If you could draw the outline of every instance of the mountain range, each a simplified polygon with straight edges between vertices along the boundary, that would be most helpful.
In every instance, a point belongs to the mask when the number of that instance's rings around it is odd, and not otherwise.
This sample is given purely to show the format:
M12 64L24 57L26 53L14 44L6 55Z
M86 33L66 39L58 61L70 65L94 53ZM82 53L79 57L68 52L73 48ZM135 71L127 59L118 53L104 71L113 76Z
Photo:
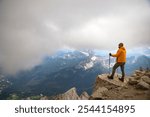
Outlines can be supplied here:
M28 96L41 95L46 95L50 96L57 95L66 91L73 87L76 87L78 95L79 94L80 94L84 91L86 91L90 95L92 91L92 87L95 81L96 76L103 73L108 73L109 71L109 57L106 55L101 54L101 52L99 52L92 50L62 50L53 55L45 57L42 63L29 70L24 71L20 71L20 72L13 76L4 76L6 80L9 84L7 82L7 86L3 88L1 88L0 99L11 99L10 96L15 95L22 99L28 97ZM136 69L139 69L139 67L146 69L150 68L150 60L149 56L143 54L143 55L134 56L134 54L127 57L126 70L126 74L129 75ZM111 62L110 66L112 67L115 62L115 59L111 58Z

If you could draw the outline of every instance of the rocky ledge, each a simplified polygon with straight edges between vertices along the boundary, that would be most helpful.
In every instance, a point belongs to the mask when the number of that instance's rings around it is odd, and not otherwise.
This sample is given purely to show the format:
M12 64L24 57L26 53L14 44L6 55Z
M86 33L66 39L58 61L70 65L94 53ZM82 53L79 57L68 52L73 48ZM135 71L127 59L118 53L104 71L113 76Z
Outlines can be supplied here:
M77 94L76 89L75 87L62 94L55 96L54 100L55 99L60 100L98 100L96 99L105 100L110 100L115 99L113 100L118 100L123 99L121 100L136 99L141 99L145 100L146 99L150 99L150 71L144 71L136 70L131 76L127 76L125 77L125 81L123 82L117 79L121 76L118 74L116 74L113 80L111 80L107 78L108 74L102 74L97 76L95 83L93 87L93 91L91 95L89 96L87 92L83 92L80 96Z

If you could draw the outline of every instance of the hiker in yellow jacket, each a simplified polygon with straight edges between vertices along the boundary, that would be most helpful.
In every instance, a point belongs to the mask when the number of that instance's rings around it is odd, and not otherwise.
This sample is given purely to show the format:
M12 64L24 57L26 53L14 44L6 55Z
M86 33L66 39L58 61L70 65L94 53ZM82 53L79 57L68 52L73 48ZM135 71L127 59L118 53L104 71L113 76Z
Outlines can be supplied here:
M126 50L123 44L124 43L120 43L118 46L119 49L118 50L116 54L113 54L109 53L110 56L115 57L116 57L116 62L114 66L113 65L112 74L109 76L108 77L109 79L113 79L116 69L120 66L122 74L122 77L118 79L121 80L123 82L124 82L125 72L124 73L124 68L126 61Z

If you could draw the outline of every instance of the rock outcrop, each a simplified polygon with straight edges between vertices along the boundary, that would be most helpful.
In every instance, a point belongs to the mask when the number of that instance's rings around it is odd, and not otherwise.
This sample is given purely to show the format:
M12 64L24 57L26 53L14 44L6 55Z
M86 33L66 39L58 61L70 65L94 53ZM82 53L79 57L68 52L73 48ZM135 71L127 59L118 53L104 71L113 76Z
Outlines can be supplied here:
M132 77L129 78L129 82L127 82L131 85L134 85L137 89L148 90L150 89L150 78L149 74L150 72L149 71L145 71L141 70L143 71L137 70L136 70L132 76Z
M81 96L78 95L75 87L72 88L66 92L62 94L56 96L55 99L58 100L88 100L89 98L89 94L88 96L87 92L84 91L81 95Z
M110 91L118 88L118 89L122 87L125 87L126 86L128 82L127 77L124 82L120 81L119 79L120 75L118 74L117 73L114 77L114 79L109 79L106 77L110 74L101 74L103 75L98 75L96 79L95 84L93 90L93 92L90 98L91 99L107 99L107 96L106 96Z
M121 76L118 73L118 75L116 74L113 80L111 80L107 78L108 74L97 75L99 76L96 79L95 84L93 90L93 92L90 98L91 99L150 99L150 71L144 71L146 70L139 71L141 70L136 70L131 76L127 76L126 75L124 83L117 79Z
M137 85L140 81L140 80L133 77L130 77L128 83L131 85Z
M150 89L150 85L143 81L141 81L137 84L136 88L137 86L137 89L142 89L146 90Z
M141 79L145 82L149 84L150 84L150 77L146 76L142 76Z
M63 94L61 94L57 96L56 97L57 100L78 100L79 98L79 97L76 91L76 88L72 88Z
M99 86L109 88L107 89L112 89L113 88L125 86L127 83L128 82L126 78L124 82L123 82L119 80L119 76L121 75L115 75L113 80L111 80L107 78L108 74L101 74L103 75L98 75L98 77L96 79L94 90L98 90L97 89Z
M88 100L90 97L87 92L84 91L80 96L80 100Z
M101 99L105 100L110 99L108 100L116 99L114 100L121 99L150 99L150 71L146 71L142 70L143 71L137 70L130 76L126 76L125 79L125 81L123 82L118 79L121 76L118 74L116 74L113 80L111 80L107 78L108 74L102 74L97 76L95 83L93 87L93 91L91 95L89 96L87 92L84 92L79 96L76 91L76 88L72 88L66 92L62 94L56 96L55 99L60 100L87 100L89 99L94 100Z

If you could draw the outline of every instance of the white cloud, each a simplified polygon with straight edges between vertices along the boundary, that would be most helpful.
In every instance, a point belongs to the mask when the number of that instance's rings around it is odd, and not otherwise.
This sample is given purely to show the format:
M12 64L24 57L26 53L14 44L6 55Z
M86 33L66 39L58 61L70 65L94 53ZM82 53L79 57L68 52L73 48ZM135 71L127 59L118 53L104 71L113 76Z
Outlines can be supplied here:
M8 73L14 73L22 69L26 69L30 68L35 65L40 63L42 58L46 55L53 53L59 49L63 47L76 48L78 49L83 48L106 49L116 49L118 42L124 42L128 49L129 48L140 47L145 46L149 47L150 39L150 2L147 0L113 0L109 1L105 0L38 0L34 1L26 0L12 0L14 1L1 0L0 3L0 66Z

